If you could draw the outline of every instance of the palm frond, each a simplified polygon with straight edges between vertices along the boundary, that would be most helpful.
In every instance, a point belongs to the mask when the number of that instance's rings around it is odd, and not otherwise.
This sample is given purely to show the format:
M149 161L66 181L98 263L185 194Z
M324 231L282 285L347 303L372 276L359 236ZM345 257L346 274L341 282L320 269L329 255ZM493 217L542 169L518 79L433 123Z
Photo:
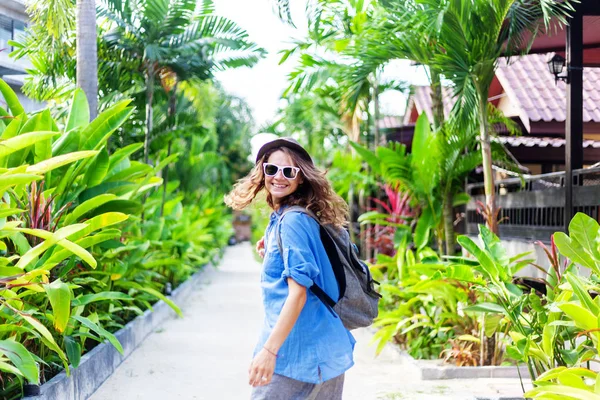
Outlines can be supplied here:
M294 22L293 24L290 6L290 0L276 0L276 6L279 17L283 22L292 26L295 27Z

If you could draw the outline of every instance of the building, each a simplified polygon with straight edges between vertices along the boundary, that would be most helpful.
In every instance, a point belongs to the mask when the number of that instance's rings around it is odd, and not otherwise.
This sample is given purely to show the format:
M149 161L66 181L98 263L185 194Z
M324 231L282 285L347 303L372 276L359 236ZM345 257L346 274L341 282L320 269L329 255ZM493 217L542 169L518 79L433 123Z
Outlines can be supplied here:
M21 91L26 73L26 69L32 66L26 59L14 60L9 55L12 49L8 42L11 40L18 40L25 32L29 19L26 10L26 0L0 0L0 78L10 85L16 93L24 108L28 111L33 111L41 108L41 104L26 97ZM6 103L0 94L0 106L6 108Z
M518 124L522 136L511 136L500 130L498 139L531 174L538 174L563 171L565 155L566 85L563 81L555 82L554 76L548 71L547 60L552 54L533 54L525 56L514 57L509 60L501 59L490 89L489 102ZM590 166L600 161L600 70L595 68L585 68L583 76L583 140L584 166ZM400 126L379 126L387 130L389 138L409 145L412 141L412 131L419 114L424 113L433 121L431 94L431 89L426 86L416 86L409 98L406 114ZM443 88L444 113L447 117L454 104L450 88Z

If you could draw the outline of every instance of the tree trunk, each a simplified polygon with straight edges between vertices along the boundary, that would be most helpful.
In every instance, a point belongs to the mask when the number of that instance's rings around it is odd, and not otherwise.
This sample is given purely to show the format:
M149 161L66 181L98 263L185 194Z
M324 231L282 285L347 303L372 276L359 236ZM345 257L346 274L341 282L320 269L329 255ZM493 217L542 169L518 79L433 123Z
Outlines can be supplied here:
M443 205L444 234L445 240L446 252L445 254L450 256L454 255L455 243L454 221L453 210L453 193L448 189L444 196Z
M490 214L487 217L487 223L488 227L493 233L498 234L498 225L496 215L495 191L493 171L489 127L488 128L487 100L488 96L485 90L478 90L479 104L480 136L482 155L482 159L484 178L484 186L487 212ZM482 350L482 359L485 365L491 365L493 361L496 343L495 336L488 338L486 336L481 346Z
M354 192L354 185L352 184L351 183L348 193L349 218L349 232L352 243L357 243L354 228L354 222L353 212L355 199Z
M90 115L90 120L94 120L98 112L98 77L97 44L96 15L95 0L77 0L76 7L76 41L77 86L83 90L88 100Z
M161 218L164 214L164 208L166 201L167 192L167 188L169 180L168 178L169 170L168 164L167 164L164 169L163 178L163 187L162 202L160 212L160 214ZM167 156L168 158L171 154L172 144L172 139L169 139Z
M431 95L432 105L433 119L434 131L440 128L445 120L443 102L443 98L441 81L439 73L432 68L430 68L431 80Z
M373 92L374 106L374 144L373 148L375 149L382 144L382 140L380 136L380 132L378 122L379 124L380 114L379 94L378 81L378 76L376 72L374 74Z
M488 217L488 227L493 233L498 234L498 226L496 216L496 209L495 194L494 179L492 165L492 160L490 138L487 114L487 95L482 95L480 91L479 99L480 137L482 156L482 162L484 178L484 186L487 211L490 215Z
M153 126L153 108L152 110L153 103L154 81L154 67L152 64L148 66L146 73L146 129L144 141L144 162L149 165L149 155L150 137Z
M169 99L168 116L170 123L170 127L172 131L176 128L177 124L176 116L177 86L177 81L171 90L171 94ZM163 181L163 187L162 202L160 212L160 216L162 217L164 213L164 207L166 202L167 188L169 180L168 178L169 168L168 164L164 166ZM172 144L173 138L171 137L168 142L168 147L167 158L171 155Z

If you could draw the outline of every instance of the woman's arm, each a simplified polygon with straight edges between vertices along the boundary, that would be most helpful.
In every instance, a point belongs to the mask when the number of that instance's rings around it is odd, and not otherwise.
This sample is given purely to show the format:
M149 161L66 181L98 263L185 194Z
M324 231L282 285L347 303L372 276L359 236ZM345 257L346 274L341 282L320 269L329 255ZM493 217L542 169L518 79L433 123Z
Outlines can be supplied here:
M307 293L307 288L299 284L291 278L287 278L289 293L285 301L278 319L272 331L263 348L256 356L251 363L249 371L249 383L253 386L261 386L270 383L274 372L276 356L280 348L287 338L298 318L301 311L306 303Z

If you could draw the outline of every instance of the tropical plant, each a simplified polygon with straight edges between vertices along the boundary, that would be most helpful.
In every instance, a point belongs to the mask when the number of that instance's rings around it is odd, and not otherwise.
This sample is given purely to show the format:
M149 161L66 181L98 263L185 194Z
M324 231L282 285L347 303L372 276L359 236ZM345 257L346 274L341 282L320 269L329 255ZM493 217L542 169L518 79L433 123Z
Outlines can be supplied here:
M380 328L373 337L373 341L378 341L378 352L392 339L408 352L412 356L418 359L436 359L450 350L451 341L462 335L475 336L479 330L476 316L471 312L464 312L464 306L471 303L472 291L468 285L457 284L454 277L461 276L476 281L472 272L452 270L453 277L449 278L445 267L432 249L426 247L420 250L404 249L400 246L394 258L379 254L378 261L372 268L375 279L382 279L381 292L383 296L379 316L374 325Z
M0 109L0 190L2 200L0 204L0 308L0 368L2 372L2 397L17 398L25 381L35 384L44 382L64 367L67 373L78 366L82 354L92 348L95 343L107 340L121 352L121 346L112 333L159 299L167 302L177 313L181 311L163 294L168 286L174 287L203 265L218 258L231 233L220 194L208 193L192 207L182 204L183 196L173 196L165 206L165 218L158 218L158 193L143 205L140 200L146 192L163 182L155 175L178 155L164 159L155 167L131 160L131 155L142 148L142 144L131 144L109 155L106 149L108 139L133 112L127 101L120 102L105 110L90 123L87 99L80 89L75 92L68 119L64 123L53 119L49 110L27 114L8 85L0 79L0 91L8 104L9 110ZM155 219L145 222L145 236L141 236L139 215L143 208Z
M410 194L420 210L420 216L416 225L415 244L417 248L421 248L429 243L430 227L434 227L439 252L444 252L444 236L446 240L446 254L454 254L454 220L452 210L454 206L464 203L468 198L462 191L462 181L480 162L480 158L475 149L475 140L468 131L452 130L448 127L437 132L431 132L427 118L424 114L419 117L415 130L411 153L407 155L405 145L392 144L390 148L380 147L373 153L353 143L358 153L368 162L374 173L382 177L385 182Z
M153 130L153 103L156 79L160 77L163 82L170 81L169 85L173 90L172 97L176 92L176 81L193 77L201 79L210 78L215 70L255 64L262 55L264 51L247 40L247 33L233 22L225 18L214 15L214 7L212 1L198 2L194 0L174 1L168 0L136 1L102 0L99 15L108 19L111 25L104 37L107 51L120 59L109 63L103 69L103 73L115 79L114 85L124 91L131 85L131 80L120 80L119 70L130 66L135 71L141 71L144 77L146 96L146 127L144 143L144 161L148 163L149 157L151 134Z
M452 82L456 101L453 112L455 118L470 122L479 131L485 186L486 204L493 214L496 208L494 196L490 126L488 119L487 102L490 87L500 57L527 51L530 44L526 39L528 33L531 41L542 27L549 28L551 18L556 18L559 24L566 24L566 18L573 9L570 2L544 1L523 2L518 0L476 0L466 9L461 2L439 0L429 1L414 0L403 2L394 2L392 7L407 20L408 24L402 25L418 31L426 32L434 46L434 53L427 64L439 71ZM491 230L497 234L496 220L492 220Z

